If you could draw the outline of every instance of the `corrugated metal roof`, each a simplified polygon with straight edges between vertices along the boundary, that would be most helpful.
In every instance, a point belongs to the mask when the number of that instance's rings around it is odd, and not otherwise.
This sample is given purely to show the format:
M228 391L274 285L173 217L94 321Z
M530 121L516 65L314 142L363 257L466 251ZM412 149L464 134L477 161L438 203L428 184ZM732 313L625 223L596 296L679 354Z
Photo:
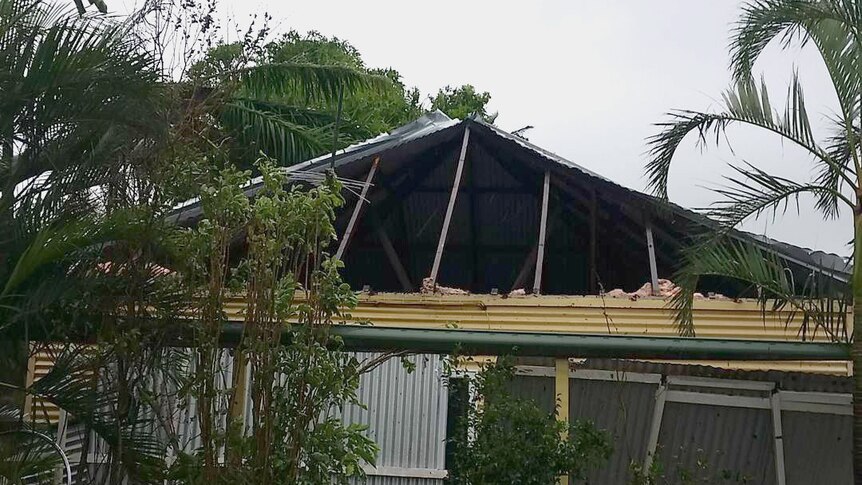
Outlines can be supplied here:
M646 298L633 301L627 298L616 299L591 296L537 296L511 297L483 295L360 294L358 306L343 318L345 323L368 322L381 327L425 328L460 328L474 330L487 330L659 336L679 336L671 312L667 309L665 300L660 298ZM694 307L694 321L700 337L799 341L799 318L787 325L787 313L777 312L764 315L755 301L697 300ZM712 365L734 369L745 368L791 370L847 375L849 371L849 362L734 362L724 361ZM240 297L225 301L225 313L230 321L242 322L244 302ZM822 332L810 341L828 341Z
M608 370L623 372L667 375L674 376L688 376L718 378L740 380L774 382L778 389L792 391L838 393L851 393L853 388L852 378L847 376L826 375L807 372L789 372L777 370L737 370L704 365L691 365L687 363L660 363L630 360L610 359L586 359L584 362L573 364L573 368Z
M440 111L432 111L407 124L367 140L353 144L336 152L334 164L336 168L362 160L368 161L372 157L460 124L459 120L450 118ZM288 174L299 172L315 172L327 169L333 162L331 154L325 154L313 159L290 166L284 170ZM178 223L183 224L200 216L200 200L194 199L176 207L170 219ZM254 196L262 185L262 177L255 177L250 182L245 192L248 197Z

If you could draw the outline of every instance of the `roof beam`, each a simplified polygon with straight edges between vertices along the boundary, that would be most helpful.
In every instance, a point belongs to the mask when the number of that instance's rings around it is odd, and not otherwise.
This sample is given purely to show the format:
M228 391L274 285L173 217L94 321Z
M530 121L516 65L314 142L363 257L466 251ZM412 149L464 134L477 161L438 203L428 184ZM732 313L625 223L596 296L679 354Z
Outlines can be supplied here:
M380 156L374 158L366 179L347 226L345 232L340 241L339 246L335 254L335 259L341 259L353 234L357 222L364 204L367 199L368 191L379 164Z
M598 290L597 279L598 279L597 266L597 203L597 197L595 189L590 190L590 205L589 228L590 232L589 247L588 276L589 288L590 294L597 294Z
M377 204L377 212L381 220L385 222L394 208L399 205L403 206L404 200L423 183L439 165L440 161L452 152L448 149L441 157L439 149L429 153L430 160L423 157L410 164L409 168L404 170L405 175L399 178L397 185L393 186L381 170L381 186L372 196L371 204Z
M526 257L516 278L511 288L511 291L522 288L528 277L531 269L535 267L535 263L537 260L538 250L538 246L536 243L532 248ZM560 212L559 206L556 206L548 218L547 235L553 234L554 230L557 226L558 216Z
M541 205L541 215L539 231L539 238L537 244L537 254L536 265L534 275L533 294L541 294L541 284L544 259L546 236L550 182L550 171L545 171L544 175Z
M653 238L652 227L651 223L647 223L646 226L645 232L647 244L647 249L650 272L651 280L651 292L654 297L659 295L657 266Z
M414 291L416 288L411 281L394 247L382 222L373 210L369 213L371 221L385 254L403 289L407 292Z
M460 186L467 149L469 143L470 129L467 125L465 129L460 153L456 169L454 181L442 227L435 256L430 275L431 282L432 286L436 286L438 273L446 240L448 236L448 232L458 193Z
M476 205L476 195L477 191L476 182L476 160L478 160L478 156L474 154L469 161L468 173L469 181L468 185L469 195L469 219L470 239L472 248L471 257L472 266L471 271L471 289L475 292L479 291L480 270L479 267L478 237L479 225L477 218L478 213Z

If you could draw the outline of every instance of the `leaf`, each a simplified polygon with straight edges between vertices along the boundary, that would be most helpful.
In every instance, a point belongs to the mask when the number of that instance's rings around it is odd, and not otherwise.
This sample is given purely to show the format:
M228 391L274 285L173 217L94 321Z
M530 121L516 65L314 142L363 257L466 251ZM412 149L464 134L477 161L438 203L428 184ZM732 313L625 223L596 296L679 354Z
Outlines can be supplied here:
M694 295L700 279L711 275L745 283L758 290L756 296L764 315L768 312L790 309L786 322L788 326L796 317L801 317L803 337L809 333L823 332L835 341L846 337L846 314L834 311L834 303L841 307L846 298L846 288L832 286L817 279L795 281L788 264L773 252L764 250L755 243L734 237L725 237L720 235L707 237L684 251L682 266L672 278L681 290L670 300L669 307L673 309L680 334L684 336L695 336L693 314Z
M326 66L303 63L285 62L279 63L275 62L240 69L236 72L240 80L241 91L243 95L260 99L276 98L287 92L301 92L308 102L317 101L332 102L337 100L342 89L344 93L351 93L362 87L383 87L389 82L385 77L367 74L354 68L343 66Z
M787 105L782 116L778 116L771 104L764 84L759 89L750 79L740 81L723 95L726 110L715 114L684 110L670 113L671 121L657 124L661 131L648 139L650 160L647 165L648 186L658 196L666 199L671 162L677 149L685 138L693 132L697 135L699 145L703 146L712 138L717 145L729 125L736 124L753 126L774 134L806 150L823 169L855 189L855 183L848 173L814 140L804 101L801 85L795 74L788 91Z

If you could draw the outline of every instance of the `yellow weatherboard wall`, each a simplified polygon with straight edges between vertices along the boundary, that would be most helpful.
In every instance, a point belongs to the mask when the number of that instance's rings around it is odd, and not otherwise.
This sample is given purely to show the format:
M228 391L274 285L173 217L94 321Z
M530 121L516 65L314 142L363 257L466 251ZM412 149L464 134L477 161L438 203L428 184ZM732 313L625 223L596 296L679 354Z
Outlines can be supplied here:
M381 293L372 295L360 294L358 307L351 312L345 323L368 322L375 326L413 328L455 328L486 330L663 336L678 336L672 312L663 298L611 298L596 296L528 296L506 297L494 295L440 295L409 293ZM698 337L735 339L800 341L799 319L787 324L788 312L762 312L758 302L751 300L707 300L695 300L694 311L695 329ZM745 370L774 370L849 375L849 362L791 361L780 362L730 361L686 361L686 363ZM229 320L242 321L243 299L236 298L227 301L225 307ZM807 335L806 340L829 341L828 337L821 331L814 335Z
M531 296L505 297L493 295L435 295L412 293L383 293L374 295L360 294L358 305L343 322L349 324L364 322L383 327L426 328L452 328L515 331L664 336L678 336L667 302L660 298L604 298L597 296ZM763 314L757 302L750 300L697 300L693 308L697 337L763 340L801 340L798 320L786 325L787 312ZM685 361L676 363L693 364L740 370L772 370L840 375L851 375L850 362L820 361ZM56 407L37 398L27 406L27 411L55 422L58 414ZM31 360L29 380L38 379L50 369L51 362L49 354L39 354ZM225 302L225 310L229 320L242 322L244 300L237 296ZM807 340L828 341L827 336L821 333L806 336ZM847 322L853 322L848 314Z

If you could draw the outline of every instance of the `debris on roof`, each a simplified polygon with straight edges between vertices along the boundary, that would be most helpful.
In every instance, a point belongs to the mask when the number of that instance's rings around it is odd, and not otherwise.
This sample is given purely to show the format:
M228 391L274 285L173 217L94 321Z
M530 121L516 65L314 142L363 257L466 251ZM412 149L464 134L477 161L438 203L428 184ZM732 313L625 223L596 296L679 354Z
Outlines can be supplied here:
M657 295L653 293L651 282L644 283L638 290L631 292L627 292L620 288L616 288L603 294L603 296L613 298L628 298L632 300L636 300L640 298L654 297L661 298L670 298L679 293L680 288L674 284L671 280L665 279L658 279L658 290ZM720 300L728 300L731 299L719 293L710 292L706 297L701 293L694 293L694 299L699 300L705 299Z

